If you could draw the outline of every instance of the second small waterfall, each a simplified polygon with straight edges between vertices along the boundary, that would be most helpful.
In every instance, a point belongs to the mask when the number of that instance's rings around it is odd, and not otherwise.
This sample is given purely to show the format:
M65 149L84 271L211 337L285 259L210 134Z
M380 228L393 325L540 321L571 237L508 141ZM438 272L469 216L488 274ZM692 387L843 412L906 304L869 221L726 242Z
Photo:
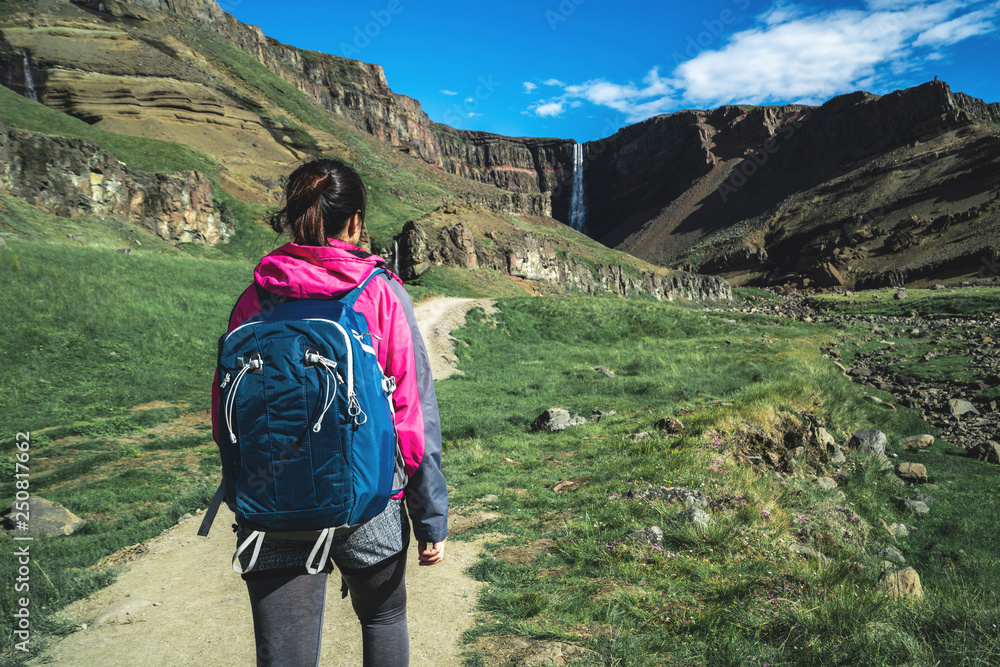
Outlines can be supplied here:
M29 55L27 50L23 50L23 57L25 95L33 101L38 102L38 98L32 73L31 71Z
M570 218L570 224L572 228L586 234L586 213L584 191L583 172L584 168L583 159L583 144L576 143L574 146L574 160L573 179L571 195Z

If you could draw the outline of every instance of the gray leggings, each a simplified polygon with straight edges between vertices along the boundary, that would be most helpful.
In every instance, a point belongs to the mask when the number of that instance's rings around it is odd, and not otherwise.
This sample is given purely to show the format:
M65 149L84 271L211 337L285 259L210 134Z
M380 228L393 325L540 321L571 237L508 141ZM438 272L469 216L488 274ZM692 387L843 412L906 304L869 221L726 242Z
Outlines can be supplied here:
M316 667L319 662L328 574L320 573L315 575L304 574L284 575L246 581L249 593L253 615L258 667ZM405 578L406 550L399 554L364 569L340 572L349 592L353 607L362 627L364 667L407 667L409 660L409 643L407 627Z

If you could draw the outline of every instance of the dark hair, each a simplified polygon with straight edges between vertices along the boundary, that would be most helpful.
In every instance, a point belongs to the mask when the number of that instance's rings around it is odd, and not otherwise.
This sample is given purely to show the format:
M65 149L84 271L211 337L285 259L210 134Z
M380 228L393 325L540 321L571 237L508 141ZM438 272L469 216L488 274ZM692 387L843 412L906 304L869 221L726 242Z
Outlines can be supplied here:
M367 204L366 186L357 172L346 164L334 159L321 159L300 166L290 175L286 188L286 203L284 208L271 218L270 225L279 233L289 233L296 244L326 247L328 238L340 236L352 216L359 211L363 223Z

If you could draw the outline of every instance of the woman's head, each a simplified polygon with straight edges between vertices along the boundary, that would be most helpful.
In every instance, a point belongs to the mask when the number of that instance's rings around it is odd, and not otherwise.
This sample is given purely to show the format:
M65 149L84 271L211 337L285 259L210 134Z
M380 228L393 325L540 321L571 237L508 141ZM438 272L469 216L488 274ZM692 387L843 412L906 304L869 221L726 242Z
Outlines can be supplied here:
M337 160L321 159L300 166L290 175L286 190L286 204L284 209L272 219L271 226L280 233L288 232L294 242L301 245L326 246L328 238L336 238L342 235L354 215L359 213L360 223L364 222L367 203L366 188L360 176L352 168Z

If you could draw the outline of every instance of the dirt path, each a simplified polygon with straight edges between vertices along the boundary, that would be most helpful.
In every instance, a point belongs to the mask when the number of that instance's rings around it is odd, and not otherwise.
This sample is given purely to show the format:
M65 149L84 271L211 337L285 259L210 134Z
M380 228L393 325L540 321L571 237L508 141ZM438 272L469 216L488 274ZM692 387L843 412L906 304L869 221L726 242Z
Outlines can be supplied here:
M458 362L453 350L454 342L450 333L464 324L466 312L475 307L481 307L488 313L494 311L492 299L432 298L415 305L415 312L421 332L428 348L434 380L444 379L458 372L455 367Z
M63 614L79 629L27 664L36 665L60 662L77 666L138 667L169 665L254 665L252 622L245 585L229 564L234 546L233 515L223 504L209 538L196 537L201 516L188 517L154 539L117 553L108 560L124 563L124 571L113 585L69 606ZM449 540L444 563L430 568L416 567L415 542L411 544L407 580L412 666L461 665L459 642L462 633L473 625L473 609L480 585L465 572L475 562L480 544ZM469 307L491 305L485 300L459 299L432 299L417 306L417 317L432 361L435 380L454 373L451 331L462 323ZM328 585L321 666L361 664L360 630L348 600L340 598L338 585ZM452 525L462 518L453 513L448 523Z

